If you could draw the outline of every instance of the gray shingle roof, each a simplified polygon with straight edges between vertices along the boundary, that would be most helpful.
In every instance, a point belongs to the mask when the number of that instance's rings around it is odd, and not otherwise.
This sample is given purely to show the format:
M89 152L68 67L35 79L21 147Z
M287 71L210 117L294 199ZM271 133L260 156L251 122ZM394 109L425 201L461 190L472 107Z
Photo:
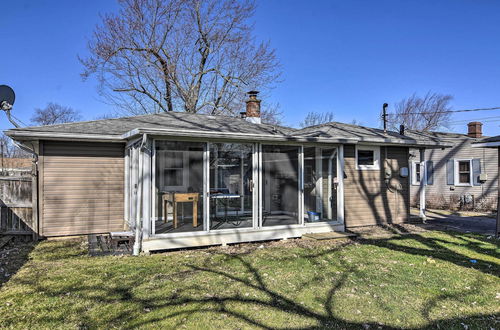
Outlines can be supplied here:
M329 123L312 126L296 131L294 135L304 136L329 137L336 137L340 136L348 138L354 138L363 141L378 141L387 140L400 141L409 143L413 141L424 144L428 143L432 144L442 142L439 138L420 132L409 131L402 135L397 132L388 131L386 133L381 129L335 122L331 122Z
M107 137L115 139L123 139L125 134L133 130L134 134L138 134L142 131L152 134L161 134L167 130L172 137L182 132L183 136L204 136L201 134L209 134L215 137L219 134L223 137L243 137L250 134L255 137L276 138L287 140L315 141L326 142L344 141L345 143L364 142L403 144L433 145L440 144L441 139L421 133L412 132L403 136L395 132L389 132L385 134L379 129L333 122L299 129L267 124L255 124L241 118L195 114L180 112L169 112L165 113L109 119L42 126L11 129L5 133L15 139L40 138L55 138L63 136L69 138L78 136L85 138Z
M201 131L218 131L253 134L272 134L276 132L286 134L294 129L279 126L263 124L259 125L253 124L241 118L222 116L215 116L177 112L169 112L166 113L109 119L40 126L12 129L7 132L16 132L27 131L32 132L90 134L113 135L121 135L137 128L164 129L194 130Z
M490 137L488 137L481 139L477 142L481 143L496 142L500 142L500 135L496 136Z

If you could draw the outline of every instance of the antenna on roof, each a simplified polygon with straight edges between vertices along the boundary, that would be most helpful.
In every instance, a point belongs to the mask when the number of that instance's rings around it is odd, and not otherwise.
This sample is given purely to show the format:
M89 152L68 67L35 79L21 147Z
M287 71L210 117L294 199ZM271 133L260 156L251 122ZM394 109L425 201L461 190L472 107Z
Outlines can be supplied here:
M11 112L13 105L15 101L15 95L14 90L10 87L6 85L0 85L0 109L6 112L7 117L10 122L17 128L21 127L11 118L10 110Z

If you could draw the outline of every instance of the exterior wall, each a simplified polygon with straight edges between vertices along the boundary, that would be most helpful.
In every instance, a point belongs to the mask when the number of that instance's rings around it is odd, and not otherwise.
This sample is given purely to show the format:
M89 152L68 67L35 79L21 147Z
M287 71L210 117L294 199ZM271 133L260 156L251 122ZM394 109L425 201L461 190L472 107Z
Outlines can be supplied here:
M40 188L40 235L45 236L75 235L115 231L120 231L124 229L124 144L114 143L62 142L41 141L39 162Z
M432 161L433 167L433 183L426 186L426 204L428 208L439 207L447 207L451 202L459 200L460 196L468 194L473 195L476 201L476 207L488 206L489 205L495 207L495 203L497 198L498 184L498 170L497 166L498 156L498 150L494 148L472 148L470 144L477 140L465 138L456 144L456 140L446 142L455 142L454 148L440 149L432 149L426 150L426 161ZM447 184L447 161L451 159L481 159L481 173L487 173L488 178L487 181L477 186L455 186ZM417 205L419 201L419 185L411 185L411 201L412 205ZM411 157L411 161L419 161L419 151L412 149L410 153L417 157ZM484 198L484 202L479 201Z
M404 147L380 147L380 170L360 170L356 169L355 145L345 145L344 152L345 171L344 176L345 219L346 227L350 227L392 223L400 223L409 219L409 178L403 178L399 175L401 167L408 167L408 148ZM388 186L384 180L385 166L389 167L392 173Z

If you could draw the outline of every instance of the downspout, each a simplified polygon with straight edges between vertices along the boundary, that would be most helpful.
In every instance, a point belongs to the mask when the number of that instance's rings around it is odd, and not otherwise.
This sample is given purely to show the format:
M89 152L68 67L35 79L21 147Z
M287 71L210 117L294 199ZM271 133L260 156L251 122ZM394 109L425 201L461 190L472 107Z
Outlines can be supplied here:
M141 250L142 242L142 224L143 208L142 210L143 203L142 198L143 200L143 179L144 175L143 166L144 162L143 157L143 153L147 140L147 134L143 134L141 144L139 148L140 153L139 154L139 160L138 191L136 216L135 233L135 239L133 249L133 255L138 256Z

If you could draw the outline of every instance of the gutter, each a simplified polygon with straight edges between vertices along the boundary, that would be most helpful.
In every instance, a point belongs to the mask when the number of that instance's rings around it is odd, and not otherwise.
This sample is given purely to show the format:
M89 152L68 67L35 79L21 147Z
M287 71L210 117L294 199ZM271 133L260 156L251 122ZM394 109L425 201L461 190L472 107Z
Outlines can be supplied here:
M39 132L10 130L5 132L10 138L24 139L22 138L31 139L35 138L47 140L62 140L73 141L78 140L89 141L118 142L122 143L133 137L144 134L153 135L161 135L175 137L219 138L222 139L229 139L261 141L293 142L308 143L354 144L362 143L371 144L379 144L402 145L410 147L443 148L447 148L453 146L450 144L444 144L437 142L433 144L425 143L420 143L415 140L411 140L379 138L366 139L362 138L329 138L306 136L281 135L250 133L229 132L202 131L178 129L154 128L136 128L121 135L115 135L71 133Z
M175 137L219 138L240 139L248 138L254 141L267 141L290 142L300 142L342 144L356 144L360 143L373 144L380 144L403 145L419 147L438 148L448 148L452 145L439 143L433 144L418 143L414 141L387 139L370 139L366 140L362 138L332 138L310 137L287 135L276 135L264 134L246 133L197 131L189 130L142 128L136 128L122 135L121 139L129 139L140 134L161 135Z
M124 142L120 135L113 135L93 134L71 133L42 132L30 131L26 131L8 130L4 133L13 139L16 138L20 139L25 138L31 139L36 138L46 140L99 140L111 142Z
M143 214L142 210L143 202L142 200L143 196L143 185L144 173L143 168L144 158L142 153L145 148L147 141L147 134L143 134L141 144L139 148L140 151L139 156L139 185L137 195L137 216L135 226L135 239L133 249L133 255L138 256L140 252L142 244L142 220Z

